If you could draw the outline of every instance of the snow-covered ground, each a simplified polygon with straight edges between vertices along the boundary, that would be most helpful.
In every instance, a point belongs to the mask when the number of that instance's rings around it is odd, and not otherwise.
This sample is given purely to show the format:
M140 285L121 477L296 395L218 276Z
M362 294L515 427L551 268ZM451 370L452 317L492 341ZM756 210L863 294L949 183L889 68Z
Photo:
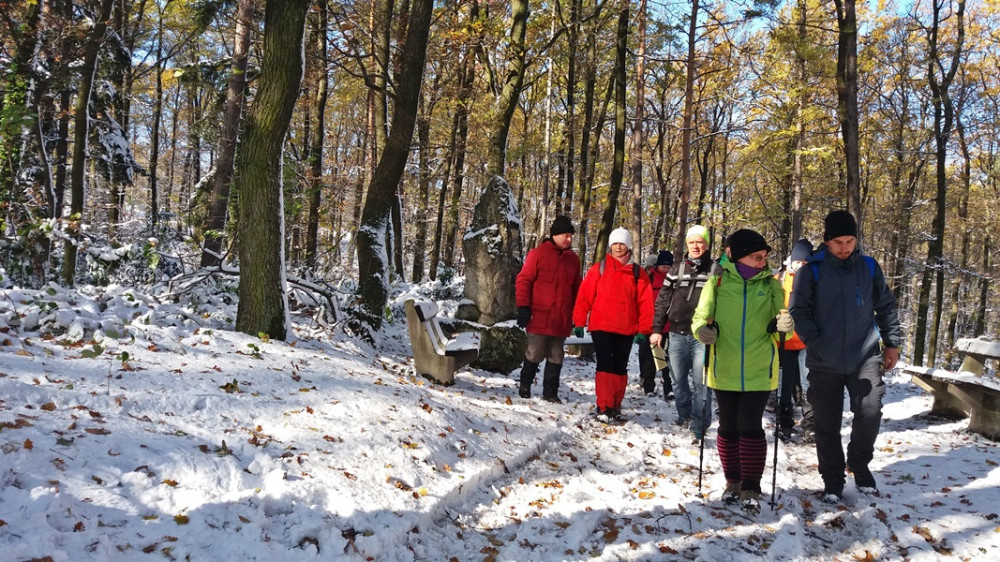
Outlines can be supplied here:
M933 560L995 560L1000 558L1000 457L996 443L966 431L967 423L928 419L931 398L902 375L890 374L883 427L872 466L882 492L879 498L863 497L850 484L841 506L819 503L815 450L797 442L778 448L777 502L753 521L718 502L724 483L711 431L705 447L703 489L698 489L699 450L686 431L675 431L673 404L628 388L625 424L608 426L592 422L593 364L569 357L563 374L562 405L518 399L514 377L475 370L461 370L453 387L436 386L413 374L400 299L377 349L300 317L288 342L268 341L231 331L235 310L233 294L189 296L176 303L120 288L74 292L54 288L44 291L3 290L0 305L0 560L382 560ZM764 499L769 500L772 474L769 450Z

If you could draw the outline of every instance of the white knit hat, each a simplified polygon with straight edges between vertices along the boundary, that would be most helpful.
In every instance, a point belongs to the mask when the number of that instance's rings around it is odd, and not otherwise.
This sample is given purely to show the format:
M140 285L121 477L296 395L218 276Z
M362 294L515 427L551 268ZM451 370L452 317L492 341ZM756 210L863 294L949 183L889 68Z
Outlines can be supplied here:
M609 247L616 243L621 243L625 245L631 250L632 240L631 234L627 229L619 227L610 233L608 243Z

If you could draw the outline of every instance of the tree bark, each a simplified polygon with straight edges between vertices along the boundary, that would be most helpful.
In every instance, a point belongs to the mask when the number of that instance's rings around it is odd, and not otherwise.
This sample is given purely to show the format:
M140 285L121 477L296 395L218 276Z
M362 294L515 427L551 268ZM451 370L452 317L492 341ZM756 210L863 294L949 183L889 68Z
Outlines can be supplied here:
M675 248L675 255L683 255L684 249L684 237L687 223L692 186L692 176L691 141L694 107L694 82L697 71L696 55L697 23L699 8L699 0L692 0L691 12L688 31L687 52L687 58L685 68L685 91L681 145L681 165L682 169L681 180L681 191L679 195L678 226Z
M288 308L285 284L284 218L281 157L285 139L302 79L304 23L310 0L267 0L265 11L262 64L257 94L247 114L245 132L238 151L236 175L239 179L238 226L238 252L240 267L239 300L236 325L238 331L254 335L263 333L274 339L285 340L288 330Z
M860 191L859 155L859 123L857 94L858 84L857 53L857 39L858 33L855 0L835 0L838 22L837 88L838 100L838 114L844 146L847 206L849 211L862 225L863 213Z
M314 106L314 127L309 157L310 173L310 186L307 196L308 208L305 262L307 267L314 270L317 266L318 240L320 208L322 203L324 146L326 131L325 124L328 95L327 52L328 2L321 1L317 3L318 14L313 42L319 64L316 75L316 83L317 94Z
M494 108L490 134L486 168L487 176L504 176L507 142L512 118L518 104L525 73L526 35L529 6L527 0L511 0L511 20L508 67L504 82Z
M388 276L389 256L384 245L386 231L390 226L390 214L396 188L404 170L416 120L416 114L426 55L426 49L434 0L414 0L403 49L392 122L385 149L373 174L361 218L358 234L359 294L362 303L364 320L375 329L380 328L388 295Z
M935 366L938 334L942 309L944 305L944 271L943 246L944 242L947 198L947 147L953 127L954 105L948 91L961 63L964 34L964 0L957 0L957 9L954 13L955 19L955 43L951 51L950 62L945 69L941 47L941 28L945 0L935 0L932 4L931 25L926 28L928 49L928 83L931 90L934 109L934 134L936 145L936 187L935 210L927 252L926 265L921 281L918 304L917 325L914 336L914 364L924 366L924 352L927 347L927 365ZM935 285L935 307L928 336L928 313L930 309L930 294L932 281Z
M632 130L631 163L631 170L632 218L633 242L639 258L642 259L643 239L643 210L648 206L643 203L643 151L645 142L644 127L645 79L645 53L647 4L646 0L640 0L637 17L637 41L635 91L636 98ZM655 252L655 248L649 248Z
M603 210L601 227L595 246L595 261L601 258L608 248L607 243L608 236L615 227L615 219L624 173L625 140L626 132L626 58L629 11L627 1L623 1L619 14L617 31L615 73L615 122L613 146L614 153L611 172L607 207ZM637 249L633 241L633 252Z
M95 23L84 51L84 55L74 114L74 140L71 181L70 221L67 231L71 239L65 244L62 277L65 286L74 286L77 257L77 248L80 224L83 220L87 145L89 128L89 104L96 72L99 51L104 42L114 0L102 0L98 19Z
M204 226L205 236L201 258L201 267L216 266L221 264L223 255L222 248L223 236L227 220L234 163L240 124L240 118L246 95L246 73L251 34L251 26L255 0L239 0L237 14L231 74L228 81L223 121L219 139L218 156L209 207Z

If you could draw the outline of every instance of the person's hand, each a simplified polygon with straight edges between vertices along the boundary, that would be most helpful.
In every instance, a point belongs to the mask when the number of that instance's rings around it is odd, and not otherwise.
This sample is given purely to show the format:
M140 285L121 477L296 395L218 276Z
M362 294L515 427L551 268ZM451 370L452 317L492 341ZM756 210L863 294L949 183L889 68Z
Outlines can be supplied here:
M583 338L584 336L584 328L578 326L573 328L573 335L578 338Z
M517 320L516 319L517 326L523 329L527 326L530 321L532 315L530 307L526 306L521 306L523 307L518 307Z
M718 327L714 324L702 326L698 331L697 338L702 344L708 345L712 345L717 341L718 335Z
M776 317L776 331L788 334L794 330L794 322L792 317L787 310L782 309Z
M649 338L650 344L661 346L661 342L663 341L663 336L658 333L653 333Z
M898 348L888 347L883 350L883 359L885 371L892 370L896 365L899 359L899 353Z
M647 340L647 336L643 334L639 333L634 338L634 343L638 344L642 344Z

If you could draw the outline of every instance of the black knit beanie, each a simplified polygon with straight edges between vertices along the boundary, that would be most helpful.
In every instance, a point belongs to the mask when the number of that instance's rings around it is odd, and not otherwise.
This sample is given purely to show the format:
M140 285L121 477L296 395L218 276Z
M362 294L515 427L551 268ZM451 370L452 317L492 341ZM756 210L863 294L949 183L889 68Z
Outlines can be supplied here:
M728 239L731 260L735 262L744 257L753 253L763 250L770 252L771 248L766 242L762 235L752 230L746 229L740 229L733 233Z
M554 236L566 233L575 233L575 230L569 218L561 215L555 218L550 229L550 236Z
M858 230L856 221L852 214L845 210L838 210L828 214L825 219L824 242L843 236L848 236L857 237Z

